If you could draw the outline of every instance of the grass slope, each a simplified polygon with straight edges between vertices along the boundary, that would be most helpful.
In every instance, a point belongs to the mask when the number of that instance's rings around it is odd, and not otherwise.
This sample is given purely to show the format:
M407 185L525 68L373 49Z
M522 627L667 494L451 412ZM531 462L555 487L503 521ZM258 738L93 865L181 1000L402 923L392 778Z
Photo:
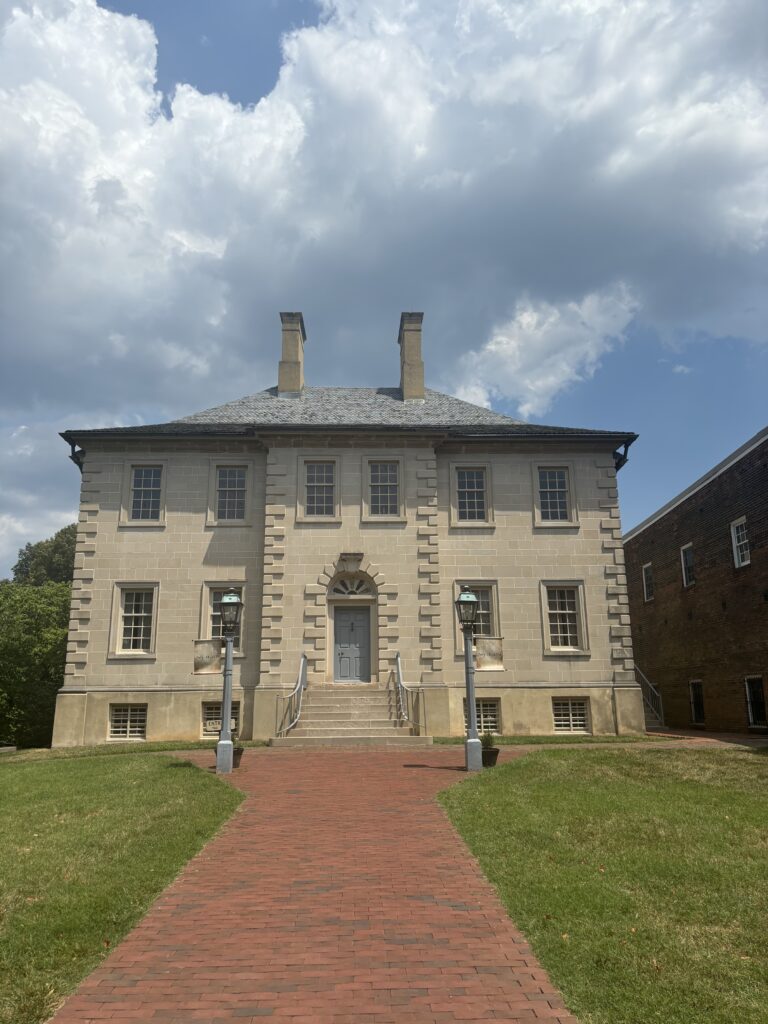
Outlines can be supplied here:
M178 758L133 753L124 756L3 760L0 777L0 1020L4 1024L36 1024L48 1018L58 1003L96 965L142 915L150 904L239 804L242 794Z
M507 907L583 1024L761 1024L768 1019L768 807L768 758L757 751L626 749L620 750L545 750L487 773L441 794L441 800Z

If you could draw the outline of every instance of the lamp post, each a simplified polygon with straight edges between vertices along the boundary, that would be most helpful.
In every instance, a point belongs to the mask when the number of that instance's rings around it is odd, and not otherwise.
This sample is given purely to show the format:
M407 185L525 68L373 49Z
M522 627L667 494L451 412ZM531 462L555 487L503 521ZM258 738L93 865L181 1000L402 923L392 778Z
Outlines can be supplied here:
M473 628L476 621L478 609L478 599L469 586L462 586L460 594L455 604L464 639L466 696L467 708L467 737L465 743L465 765L468 772L482 770L482 749L477 728L477 718L474 688Z
M223 594L221 600L221 613L222 632L225 643L225 661L223 679L223 695L221 711L221 728L216 750L216 773L231 773L233 766L233 744L231 730L232 692L232 675L234 636L241 618L242 604L240 596L236 591L230 590Z

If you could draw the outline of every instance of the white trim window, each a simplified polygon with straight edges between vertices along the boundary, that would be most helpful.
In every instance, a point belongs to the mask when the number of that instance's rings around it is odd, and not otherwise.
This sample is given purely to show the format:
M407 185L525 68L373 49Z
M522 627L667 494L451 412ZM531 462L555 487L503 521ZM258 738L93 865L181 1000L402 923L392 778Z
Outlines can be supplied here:
M550 653L584 653L588 650L583 602L583 585L579 582L548 582L542 584L542 602L545 615L545 648Z
M563 698L552 698L553 721L555 732L580 733L590 733L589 699Z
M132 589L127 587L120 587L120 631L118 648L120 652L133 652L148 653L153 650L153 638L155 615L155 588Z
M486 522L488 517L486 471L484 467L478 467L458 466L456 472L457 519L462 522Z
M478 732L482 733L489 732L495 734L501 734L500 700L496 698L476 698L475 701ZM466 731L467 725L467 702L465 697L463 703L464 725Z
M202 706L202 733L203 737L218 736L221 730L221 701L203 701ZM239 734L240 720L240 701L233 701L231 706L232 714L230 725L233 735Z
M147 704L109 704L109 740L133 740L137 741L146 739L147 719Z
M308 517L317 517L330 518L336 516L336 465L335 461L308 461L304 463L305 488L304 515Z
M538 466L538 490L540 517L542 522L570 522L572 517L568 467Z
M368 514L372 517L399 517L401 513L400 492L400 464L398 460L368 460L369 486L369 501Z
M735 568L739 568L750 564L750 550L749 539L746 522L746 517L742 516L730 524L731 535L734 563Z
M680 548L681 567L683 586L687 588L691 586L695 583L695 576L693 546L691 542Z
M128 518L132 521L160 522L162 506L162 465L132 465L131 470L131 481L129 511Z
M704 724L705 720L705 711L703 687L702 681L698 680L693 680L689 682L689 692L691 719L691 724Z
M652 564L650 561L642 566L642 577L644 601L648 602L654 599L654 582Z
M768 727L768 718L766 712L766 702L764 684L762 676L747 676L745 680L745 687L747 707L748 723L750 727L759 728Z
M210 619L209 624L210 639L222 639L222 647L224 637L222 627L221 610L222 596L231 590L237 593L244 605L242 586L233 586L226 585L218 587L208 586ZM233 651L241 652L242 638L242 630L244 607L241 613L241 619L234 634Z
M247 467L234 465L218 465L216 469L216 491L215 506L216 520L221 522L236 521L245 521L246 515Z

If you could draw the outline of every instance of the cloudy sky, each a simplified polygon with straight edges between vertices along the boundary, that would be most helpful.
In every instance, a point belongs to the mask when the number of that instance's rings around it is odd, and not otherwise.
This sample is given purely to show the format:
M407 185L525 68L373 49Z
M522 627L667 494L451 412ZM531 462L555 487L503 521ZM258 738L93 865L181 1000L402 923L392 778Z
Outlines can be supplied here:
M397 325L401 310L424 310L427 383L532 422L635 430L641 435L620 478L624 524L630 527L766 424L768 365L766 290L768 8L758 0L216 0L0 0L0 304L2 355L0 389L0 577L8 572L20 544L43 538L74 518L80 479L57 432L65 428L164 421L275 383L281 309L302 309L308 327L307 377L312 384L393 385L398 380Z

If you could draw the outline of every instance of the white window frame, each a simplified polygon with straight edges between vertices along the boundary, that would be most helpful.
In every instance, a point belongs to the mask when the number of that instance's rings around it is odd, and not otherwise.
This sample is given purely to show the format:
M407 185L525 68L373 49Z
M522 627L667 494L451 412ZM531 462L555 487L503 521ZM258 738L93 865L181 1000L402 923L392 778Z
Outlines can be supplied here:
M734 568L741 568L750 565L751 561L751 553L749 545L749 536L746 530L746 516L742 516L730 523L730 529L734 562ZM739 545L737 539L737 530L739 526L744 526L746 539L745 542L747 546L747 555L746 559L741 560L739 549Z
M231 589L239 591L242 603L242 608L239 629L239 644L233 646L233 658L242 658L246 649L246 636L247 602L246 585L243 580L229 581L205 581L202 586L201 607L199 634L200 639L213 639L213 597L215 591L225 591Z
M109 651L108 660L137 660L154 661L156 657L158 622L158 610L160 595L160 584L156 581L122 581L114 584L112 606ZM123 628L124 596L127 591L153 591L153 601L150 646L148 650L122 649Z
M490 732L496 735L502 735L501 700L497 698L477 697L475 699L478 733ZM467 699L463 697L463 708L465 731L467 727ZM495 719L495 725L491 727L491 719Z
M744 682L747 707L748 723L748 727L756 729L764 729L768 727L768 709L766 709L766 719L761 722L756 722L755 719L751 696L749 687L749 683L758 680L763 690L763 702L765 707L768 702L766 700L765 683L762 675L754 674L745 677Z
M691 725L703 725L706 721L706 711L704 697L703 680L689 680L689 700ZM695 707L693 694L694 692L694 686L699 686L701 689L702 716L699 720L695 718Z
M233 528L251 527L252 523L252 512L253 506L252 495L254 476L252 460L233 457L211 459L209 465L209 477L206 525L212 527ZM245 514L243 519L218 519L218 469L241 468L245 469Z
M649 562L642 565L641 570L644 603L654 600L655 594L655 582L653 578L653 573L652 562ZM648 593L646 570L650 570L651 588L651 594Z
M577 697L553 697L551 705L553 720L553 732L559 734L588 735L592 733L590 698ZM583 713L584 727L574 727L574 705L583 705ZM562 705L567 705L567 713L569 721L568 726L558 725L558 716L563 714ZM557 709L556 705L561 705L561 710ZM578 712L579 718L581 718L581 712Z
M376 523L400 523L406 521L405 500L405 474L404 461L402 457L384 453L376 456L364 456L362 460L362 480L363 478L361 521ZM380 515L371 513L371 466L375 463L393 463L398 465L398 512L394 514Z
M139 702L135 703L126 701L121 703L115 702L109 704L108 713L108 742L145 742L147 737L148 704ZM114 724L114 713L119 709L128 709L127 731L125 736L113 734ZM143 719L143 731L141 735L130 735L133 717L139 720Z
M166 497L168 470L167 460L148 457L149 458L132 460L124 464L119 521L120 528L146 529L155 530L164 528L166 524ZM131 519L133 484L133 474L135 469L143 467L156 467L161 469L160 503L159 519Z
M540 585L540 600L541 620L543 639L543 653L545 657L577 657L590 655L589 638L586 613L586 604L584 580L541 580ZM579 642L578 647L552 646L549 615L549 589L572 589L576 591L576 602L577 630Z
M534 524L535 528L554 529L572 529L579 526L578 507L576 498L575 475L574 463L567 460L552 460L550 461L538 461L532 465ZM569 514L567 519L559 520L544 519L542 515L539 470L561 470L565 472L566 476L568 510Z
M692 560L691 566L692 570L692 579L687 580L684 551L691 550L693 556L693 542L688 542L688 543L680 547L681 572L683 585L686 589L695 585L696 580L695 561Z
M201 738L207 739L213 736L218 736L220 732L221 712L222 700L203 700L201 704ZM231 728L233 737L238 735L240 730L240 700L232 700ZM214 716L208 718L206 714L207 709L212 709L218 707L218 719ZM206 723L212 721L218 722L219 726L213 731L206 728Z
M492 468L490 462L466 459L468 460L450 462L450 515L449 524L452 528L471 529L488 529L494 527L493 491L492 486ZM458 485L458 474L460 470L478 470L484 472L485 486L485 518L481 520L467 520L459 518Z
M482 637L487 636L496 639L502 640L499 613L498 580L478 579L462 579L454 581L453 590L454 603L459 596L463 586L468 586L475 592L479 589L487 590L490 594L491 634L477 634ZM453 618L455 643L455 654L464 657L464 633L458 622L458 618L454 612ZM476 670L483 671L493 669L484 669L476 666ZM500 665L495 668L500 671L503 666Z
M318 523L341 522L340 492L341 488L340 459L336 456L319 454L315 456L300 457L298 463L297 512L297 522L312 524ZM307 465L319 463L333 464L333 500L334 512L330 515L306 514L307 488Z

